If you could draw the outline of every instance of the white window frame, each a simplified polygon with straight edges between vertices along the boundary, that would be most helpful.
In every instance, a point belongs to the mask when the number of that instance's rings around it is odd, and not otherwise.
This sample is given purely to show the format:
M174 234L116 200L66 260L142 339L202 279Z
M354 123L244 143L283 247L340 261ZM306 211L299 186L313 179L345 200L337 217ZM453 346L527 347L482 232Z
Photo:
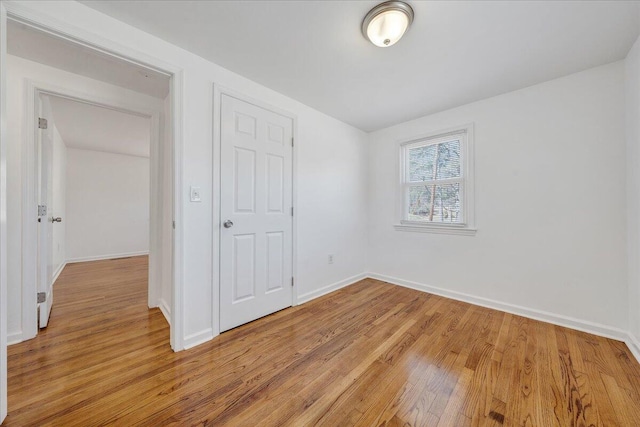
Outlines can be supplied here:
M397 223L393 226L398 231L421 232L446 234L467 235L474 236L477 230L475 226L474 173L474 158L473 123L426 134L399 142L399 179L397 189ZM433 145L451 140L451 136L460 135L461 153L461 178L438 180L438 183L462 183L461 196L461 211L462 219L461 223L435 223L408 220L408 189L417 184L408 182L407 163L408 150L414 148Z

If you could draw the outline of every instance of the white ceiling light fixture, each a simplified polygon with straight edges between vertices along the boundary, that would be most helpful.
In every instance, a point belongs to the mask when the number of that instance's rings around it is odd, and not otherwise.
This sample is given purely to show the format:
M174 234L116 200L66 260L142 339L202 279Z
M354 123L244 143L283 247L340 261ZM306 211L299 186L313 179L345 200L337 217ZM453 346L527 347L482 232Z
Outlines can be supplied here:
M414 17L414 11L408 4L401 1L387 1L376 6L367 13L362 24L362 34L375 45L379 47L386 47L391 46L398 42L407 30L413 21Z

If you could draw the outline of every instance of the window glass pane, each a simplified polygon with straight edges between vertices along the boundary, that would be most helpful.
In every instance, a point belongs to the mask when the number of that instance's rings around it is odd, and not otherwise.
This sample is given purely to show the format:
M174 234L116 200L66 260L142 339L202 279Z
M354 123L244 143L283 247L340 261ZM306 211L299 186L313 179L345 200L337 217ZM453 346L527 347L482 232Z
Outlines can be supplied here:
M461 145L459 140L454 140L443 143L409 149L408 166L410 182L430 181L438 179L457 178L461 177L460 154L460 147Z
M458 178L461 176L460 159L460 140L455 140L439 144L438 143L437 168L437 179Z
M409 181L414 182L418 181L433 180L434 178L434 165L436 150L436 145L431 145L429 146L420 147L409 149L408 159L409 163L408 167L409 173Z
M460 183L453 184L416 186L409 188L409 199L408 220L413 221L421 221L437 223L462 223L463 219L461 213L460 191L461 187Z

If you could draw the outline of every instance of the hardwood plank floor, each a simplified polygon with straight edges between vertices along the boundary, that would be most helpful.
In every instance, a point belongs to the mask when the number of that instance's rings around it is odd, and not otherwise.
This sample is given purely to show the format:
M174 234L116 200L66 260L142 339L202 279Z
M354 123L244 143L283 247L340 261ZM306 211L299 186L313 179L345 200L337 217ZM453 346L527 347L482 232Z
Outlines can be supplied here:
M185 425L286 426L638 426L640 421L640 367L623 343L516 316L368 279L306 304L279 312L223 334L212 341L185 352L173 353L169 347L169 328L159 310L146 308L147 257L132 258L68 265L58 280L50 326L33 340L9 347L9 426Z

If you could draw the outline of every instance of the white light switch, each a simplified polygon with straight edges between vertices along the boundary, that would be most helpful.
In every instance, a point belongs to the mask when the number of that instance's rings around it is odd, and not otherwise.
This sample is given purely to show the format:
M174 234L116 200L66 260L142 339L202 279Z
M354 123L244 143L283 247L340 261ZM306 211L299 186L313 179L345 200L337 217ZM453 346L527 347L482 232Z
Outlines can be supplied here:
M191 186L190 189L190 201L193 202L201 202L201 191L200 187Z

